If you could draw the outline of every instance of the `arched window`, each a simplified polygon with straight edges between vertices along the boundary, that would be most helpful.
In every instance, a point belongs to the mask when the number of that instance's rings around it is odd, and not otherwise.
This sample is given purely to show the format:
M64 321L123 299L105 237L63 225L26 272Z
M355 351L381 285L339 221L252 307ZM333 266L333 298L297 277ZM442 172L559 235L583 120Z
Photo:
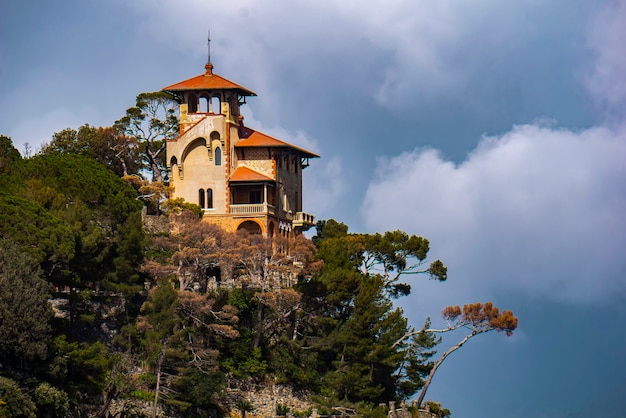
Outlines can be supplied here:
M198 106L198 112L201 113L207 113L209 112L210 98L205 95L204 95L200 97L200 98Z
M217 147L215 150L215 164L216 166L220 166L222 163L221 158L222 160L222 152L220 147Z
M205 192L203 189L199 189L198 195L199 197L199 201L198 203L201 208L205 208Z
M210 113L219 114L221 113L221 102L219 97L214 96L209 99L209 111Z
M198 109L198 98L196 94L191 93L188 97L188 112L191 113L197 113Z
M212 209L213 207L213 196L212 189L207 189L206 193L207 195L207 208Z

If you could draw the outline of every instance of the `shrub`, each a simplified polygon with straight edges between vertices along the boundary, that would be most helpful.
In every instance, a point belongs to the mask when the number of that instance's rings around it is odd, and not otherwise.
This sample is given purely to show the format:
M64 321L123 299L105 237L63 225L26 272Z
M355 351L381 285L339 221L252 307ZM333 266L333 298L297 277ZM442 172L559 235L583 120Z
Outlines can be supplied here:
M52 418L62 418L66 417L69 410L69 399L68 394L64 391L56 388L44 382L37 386L34 392L34 398L38 411L39 415L43 415Z
M281 404L280 403L276 405L276 415L279 416L286 416L289 411L289 407L287 405Z
M0 401L4 402L4 405L0 405L0 412L6 416L14 418L36 418L35 412L37 408L31 398L22 391L17 382L11 379L3 377L0 377Z

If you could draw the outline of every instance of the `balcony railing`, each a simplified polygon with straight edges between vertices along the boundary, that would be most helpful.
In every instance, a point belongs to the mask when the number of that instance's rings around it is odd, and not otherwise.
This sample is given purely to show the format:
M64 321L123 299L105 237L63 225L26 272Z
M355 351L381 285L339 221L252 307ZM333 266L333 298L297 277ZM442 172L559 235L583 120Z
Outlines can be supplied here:
M293 221L293 226L296 227L310 227L315 225L315 216L304 212L296 212Z
M266 203L261 203L257 204L230 204L230 213L236 215L261 215L265 214L274 215L276 211L275 207Z

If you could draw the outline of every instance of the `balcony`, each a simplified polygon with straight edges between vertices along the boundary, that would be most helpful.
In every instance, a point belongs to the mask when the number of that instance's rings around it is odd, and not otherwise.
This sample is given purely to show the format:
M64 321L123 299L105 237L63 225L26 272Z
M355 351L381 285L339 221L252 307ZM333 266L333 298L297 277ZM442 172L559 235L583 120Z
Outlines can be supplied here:
M315 216L304 212L296 212L292 222L293 226L298 228L307 229L315 225Z
M275 207L266 203L260 203L256 204L230 204L230 214L242 216L259 215L275 215L276 211Z

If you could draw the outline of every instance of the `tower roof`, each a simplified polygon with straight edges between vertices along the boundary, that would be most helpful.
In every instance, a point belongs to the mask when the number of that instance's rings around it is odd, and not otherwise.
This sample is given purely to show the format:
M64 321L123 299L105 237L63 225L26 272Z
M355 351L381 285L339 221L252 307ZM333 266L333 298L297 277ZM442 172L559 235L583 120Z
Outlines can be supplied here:
M213 65L209 63L205 67L206 71L204 74L196 76L169 86L162 89L162 91L173 92L196 90L237 90L238 94L246 96L256 96L256 93L242 86L213 73Z
M246 127L241 127L239 135L241 139L235 144L235 148L252 147L287 148L294 150L300 153L305 157L310 158L319 158L319 155L316 154L304 149L279 140L270 136Z

